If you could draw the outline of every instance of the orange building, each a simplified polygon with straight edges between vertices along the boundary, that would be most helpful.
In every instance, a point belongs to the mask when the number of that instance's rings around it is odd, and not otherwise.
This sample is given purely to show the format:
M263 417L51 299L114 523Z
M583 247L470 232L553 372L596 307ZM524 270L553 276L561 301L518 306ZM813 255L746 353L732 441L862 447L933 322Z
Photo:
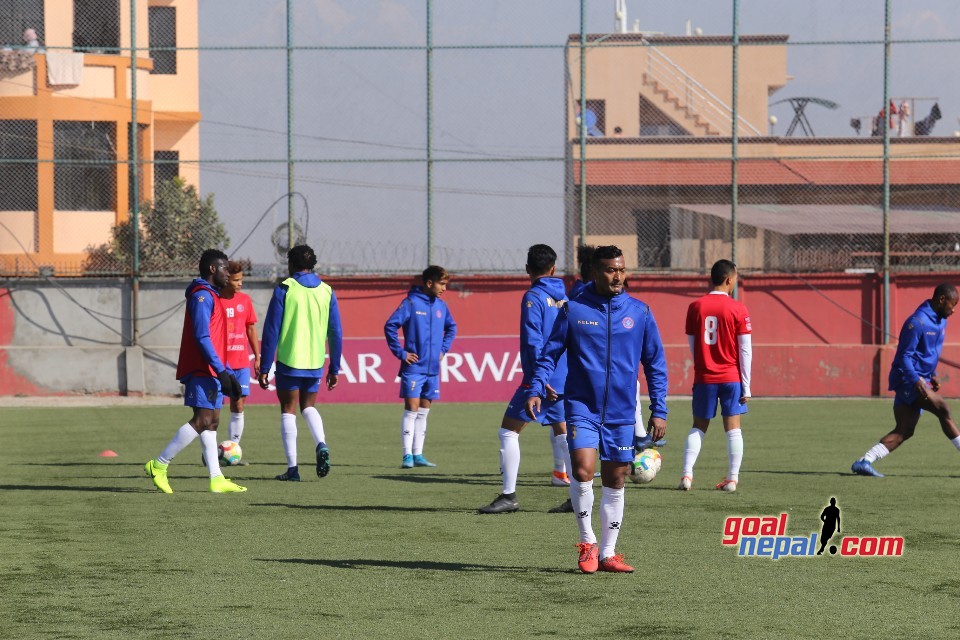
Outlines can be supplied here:
M565 218L569 247L579 242L580 196L585 182L587 233L590 242L614 242L624 248L629 268L701 272L719 258L731 256L732 148L732 38L728 36L681 36L619 33L588 35L585 62L586 118L579 116L581 47L579 34L570 35L567 50L568 207ZM836 271L879 267L882 231L883 137L870 136L870 123L863 123L866 135L843 137L776 137L768 133L770 97L789 84L786 35L748 35L740 37L738 85L738 227L737 262L746 269ZM890 138L890 169L893 263L908 269L960 264L960 139L919 135ZM581 164L580 123L586 127L585 164ZM879 111L884 97L875 96Z
M199 155L198 9L196 0L135 0L135 18L129 0L12 0L0 14L0 186L0 254L0 273L11 274L78 273L83 265L85 249L108 241L112 225L127 219L133 203L133 168L138 167L140 201L151 200L155 181L179 176L194 186L200 182L196 163L180 164L180 159L195 160ZM38 42L29 43L24 36L27 29L34 30ZM137 159L132 158L133 130L137 132ZM131 59L131 44L137 48L135 64ZM135 84L135 110L132 99Z

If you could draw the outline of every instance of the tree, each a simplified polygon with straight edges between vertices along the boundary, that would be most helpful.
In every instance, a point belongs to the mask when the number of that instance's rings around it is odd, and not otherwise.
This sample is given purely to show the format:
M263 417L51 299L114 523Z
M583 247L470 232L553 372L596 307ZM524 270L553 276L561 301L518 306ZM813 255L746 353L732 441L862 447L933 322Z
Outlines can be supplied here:
M200 254L207 248L227 249L230 243L229 236L214 207L212 193L201 199L193 185L188 185L179 177L156 184L154 201L144 203L140 211L139 245L140 249L140 272L147 275L180 275L195 273ZM110 241L101 245L88 248L84 268L87 273L102 273L133 272L133 233L131 217L112 228Z

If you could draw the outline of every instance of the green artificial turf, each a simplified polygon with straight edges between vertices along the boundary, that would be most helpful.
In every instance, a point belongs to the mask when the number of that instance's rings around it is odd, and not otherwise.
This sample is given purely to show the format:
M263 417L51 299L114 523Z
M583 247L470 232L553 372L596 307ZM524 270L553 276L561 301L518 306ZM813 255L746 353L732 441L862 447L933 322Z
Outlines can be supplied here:
M183 407L0 408L0 638L523 638L544 637L851 638L959 636L960 560L957 507L960 490L960 455L942 435L933 417L923 416L915 438L876 467L889 477L878 479L851 476L849 464L888 431L893 417L889 400L756 400L744 422L745 455L739 490L732 495L712 489L726 470L725 440L718 418L704 441L692 493L675 491L689 419L688 401L673 402L663 467L652 485L628 487L619 549L638 570L634 575L582 575L575 570L577 533L572 515L545 513L566 498L565 490L549 486L552 457L545 429L531 424L521 437L520 513L493 516L475 513L500 492L497 430L503 405L436 404L431 414L425 454L437 468L400 470L400 405L321 406L333 463L329 477L315 477L310 433L300 419L301 484L273 481L285 469L276 407L249 407L242 445L250 466L229 468L227 475L250 489L245 494L211 495L195 443L169 466L174 495L157 493L143 471L143 462L157 454L190 414ZM834 495L841 510L843 536L903 535L906 549L901 558L741 558L720 543L725 517L789 514L788 535L805 536L820 530L819 514ZM117 458L97 457L106 448L118 452Z

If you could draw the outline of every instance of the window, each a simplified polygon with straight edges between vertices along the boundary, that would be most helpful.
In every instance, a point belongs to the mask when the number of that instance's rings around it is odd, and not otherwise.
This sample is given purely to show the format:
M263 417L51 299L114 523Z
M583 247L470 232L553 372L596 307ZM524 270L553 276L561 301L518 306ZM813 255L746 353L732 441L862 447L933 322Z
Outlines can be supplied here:
M179 151L155 151L154 156L154 179L155 189L161 182L176 179L179 175Z
M116 124L111 122L54 121L54 197L56 210L73 210L110 211L116 208Z
M4 0L0 5L0 45L7 46L19 46L24 45L23 38L23 32L29 28L34 29L41 44L44 44L44 0Z
M74 20L73 45L76 50L88 53L107 53L114 54L119 53L120 37L119 0L74 0Z
M176 47L176 7L150 6L149 11L149 37L150 55L154 63L152 74L177 74L177 52L171 48ZM156 50L158 48L168 50Z
M606 131L605 112L605 100L586 100L587 117L586 121L587 127L587 136L599 137L604 136Z
M27 120L0 120L0 210L15 211L35 211L37 207L37 126L35 121ZM28 160L31 162L15 162L18 160Z

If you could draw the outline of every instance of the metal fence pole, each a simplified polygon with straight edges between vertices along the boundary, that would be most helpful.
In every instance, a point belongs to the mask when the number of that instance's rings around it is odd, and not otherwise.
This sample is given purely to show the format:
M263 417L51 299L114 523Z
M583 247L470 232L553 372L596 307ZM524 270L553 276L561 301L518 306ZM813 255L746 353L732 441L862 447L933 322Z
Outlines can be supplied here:
M293 195L295 190L294 179L295 170L293 158L293 124L294 116L293 93L293 37L292 0L287 0L286 5L286 82L287 97L286 132L287 154L287 187L288 221L288 249L293 247L297 235L295 232Z
M586 74L586 0L581 0L580 5L580 91L579 102L580 106L579 131L579 147L580 163L579 220L580 244L587 244L587 201L586 152L586 94L585 90Z
M428 266L433 263L433 169L432 146L433 112L432 35L432 0L426 0L426 128L426 172L427 244L426 255Z
M131 182L128 186L132 195L131 225L132 229L132 252L133 256L132 275L132 344L136 346L140 341L139 304L139 294L140 254L139 232L140 226L139 215L140 189L138 166L139 154L138 141L137 74L136 15L136 0L130 0L130 67L131 89L131 122L128 128L128 133L130 140L128 165L130 169L129 173Z
M738 236L738 192L739 188L738 177L738 123L739 119L738 111L739 47L739 0L733 0L732 53L732 101L731 161L731 261L737 264ZM738 295L735 290L734 296Z
M883 108L881 112L883 116L883 157L882 161L883 173L883 194L882 198L883 222L883 329L882 344L889 344L890 338L890 177L889 168L890 136L889 126L890 122L889 95L891 40L891 0L885 0L884 49Z

